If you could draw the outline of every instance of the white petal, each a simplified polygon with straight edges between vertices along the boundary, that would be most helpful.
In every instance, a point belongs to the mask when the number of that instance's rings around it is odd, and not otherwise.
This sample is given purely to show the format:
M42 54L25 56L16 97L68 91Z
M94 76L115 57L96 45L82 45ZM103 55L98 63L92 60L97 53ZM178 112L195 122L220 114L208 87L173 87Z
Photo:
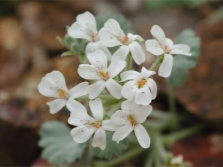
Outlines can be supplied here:
M111 54L107 47L100 41L101 42L97 42L99 43L97 47L98 50L102 50L106 55L107 56L107 60L111 60Z
M150 138L147 132L144 127L140 124L137 124L134 129L135 134L139 143L141 147L146 148L148 148L150 145Z
M170 48L169 49L173 47L173 41L171 39L167 38L165 40L165 45L168 47L166 48Z
M72 98L77 98L85 95L89 92L87 92L88 82L83 82L81 83L80 83L74 87L69 91L71 99Z
M105 29L115 36L121 37L125 36L124 32L123 31L120 27L119 23L115 20L113 19L109 19L104 25Z
M107 131L115 131L121 127L120 125L113 124L111 120L105 120L103 121L102 122L102 128Z
M103 70L107 69L107 57L104 52L100 50L97 50L91 53L88 53L87 56L88 59L91 64L97 68Z
M119 142L120 141L127 137L133 130L133 126L130 124L128 124L124 126L119 129L113 134L112 139L113 140L117 142L118 144Z
M89 12L88 11L82 14L79 14L76 19L77 21L78 22L88 28L94 31L96 31L96 21L94 15L93 15Z
M165 77L166 78L170 76L172 69L173 63L173 59L172 55L166 54L165 53L163 61L160 66L158 72L159 76Z
M89 42L86 47L85 49L85 53L87 56L87 54L95 51L99 49L98 48L99 42Z
M136 104L132 101L125 101L121 104L121 108L123 111L127 111L129 113L134 113L135 110L137 112L139 110L140 106Z
M150 78L148 80L147 78L147 83L150 89L152 95L152 99L155 99L157 95L157 86L154 80Z
M141 72L142 78L146 79L155 74L157 72L147 70L145 67L142 67Z
M100 40L104 45L108 47L112 47L122 45L122 43L113 35L103 28L99 31L99 36Z
M131 42L133 43L129 44L129 48L131 52L133 60L135 61L135 63L139 65L145 61L145 55L141 47L138 42Z
M141 106L136 110L133 111L133 113L138 124L139 123L143 123L145 121L152 111L152 107L151 105L147 105L145 106Z
M105 82L105 85L110 94L114 97L118 99L119 99L123 96L121 96L121 92L122 86L117 83L117 82L110 78Z
M77 127L71 130L71 135L76 143L83 143L87 141L92 135L95 132L96 128L89 126L80 126L78 127Z
M92 99L96 98L104 89L105 87L105 82L103 81L98 81L93 84L88 86L87 91L88 89L89 98Z
M51 80L45 78L47 77L43 77L41 81L38 85L38 90L40 93L41 94L47 97L51 97L58 98L58 94L57 89L55 83Z
M68 28L68 35L74 38L87 39L85 40L91 41L91 38L88 34L88 30L81 24L77 22L75 22L75 23L71 25L72 26Z
M122 88L121 92L122 96L128 100L132 101L134 99L137 88L138 89L135 81L130 81L126 83L125 83Z
M92 65L84 64L80 64L77 71L80 76L81 77L85 79L92 80L99 80L102 79L98 76L96 67L95 67Z
M171 49L170 54L179 54L183 55L190 56L193 54L189 53L190 49L190 47L186 45L182 44L176 44L178 45L174 45Z
M89 105L92 112L94 118L99 121L103 120L103 110L102 101L98 98L94 100L90 100Z
M153 54L157 56L161 55L165 52L164 51L163 49L157 41L153 39L149 40L146 40L145 43L147 52L148 51Z
M129 35L127 35L130 41L132 42L136 40L140 41L144 41L144 39L142 37L138 35L134 35L130 33L127 34Z
M135 71L131 70L127 71L121 73L121 77L122 81L133 80L140 80L142 78L141 74Z
M79 102L71 98L69 98L66 104L66 106L70 112L80 111L81 112L86 112L87 114L87 111L85 107Z
M122 60L118 57L114 58L114 56L111 61L111 63L108 68L109 76L110 78L114 78L116 76L124 69L126 65L126 61Z
M154 37L158 40L159 43L164 44L165 42L165 35L162 29L160 29L162 28L157 25L154 25L151 29L151 33L153 36Z
M66 91L68 91L67 87L66 86L65 79L62 73L58 71L52 71L52 72L47 74L45 77L46 79L51 81L54 82L55 86L56 86Z
M106 134L104 129L100 128L96 130L92 141L92 146L94 147L98 147L102 150L104 150L106 147Z
M151 98L151 92L150 94L149 88L143 88L139 89L136 91L135 100L134 100L136 104L146 105L150 104L151 100L152 96Z
M118 57L122 60L125 60L129 52L129 47L125 45L123 45L118 49L117 49L115 53L114 53L112 57Z
M68 100L62 99L56 99L50 102L47 102L47 106L48 105L50 109L50 113L53 114L54 114L60 110L64 107L67 101Z
M80 126L88 124L94 122L96 122L96 120L88 115L87 112L83 112L79 110L74 110L76 111L71 112L71 114L69 118L68 119L68 123L75 126Z
M112 123L116 125L122 125L129 124L128 119L127 120L128 114L127 113L121 110L116 111L114 114L112 114L110 118Z

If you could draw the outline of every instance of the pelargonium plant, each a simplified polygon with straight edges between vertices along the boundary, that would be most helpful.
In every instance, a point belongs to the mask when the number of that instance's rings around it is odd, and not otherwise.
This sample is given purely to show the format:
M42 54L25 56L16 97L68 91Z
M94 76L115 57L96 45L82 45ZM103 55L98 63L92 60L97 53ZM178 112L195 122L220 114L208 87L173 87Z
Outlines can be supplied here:
M166 37L161 27L157 25L152 26L150 31L154 39L148 39L144 40L140 35L124 32L121 24L115 18L108 18L103 27L98 29L97 22L94 15L89 12L77 15L76 21L67 30L67 34L64 40L60 38L60 42L70 50L62 55L81 53L79 66L77 70L79 76L85 80L69 90L66 85L64 75L60 72L55 70L47 74L38 85L38 89L41 94L47 97L52 97L57 99L47 103L51 114L55 114L65 106L71 114L67 123L74 127L70 131L70 135L73 139L72 142L68 139L71 148L79 149L79 153L75 152L73 158L68 159L64 158L60 161L56 158L50 159L46 152L51 149L45 150L45 157L51 162L55 164L71 163L85 154L92 157L97 156L97 157L110 159L131 148L129 143L136 141L141 146L140 151L148 149L158 141L153 136L154 130L151 129L148 117L155 114L159 111L153 111L151 103L157 96L157 85L153 77L157 74L156 70L158 69L158 75L165 78L170 77L174 62L174 57L180 55L193 56L190 51L190 46L183 44L174 44L172 40ZM143 65L147 55L143 49L142 45L146 45L146 50L158 58L150 67ZM76 47L78 52L72 51L74 45L69 45L74 41L81 47ZM43 136L39 145L46 147L46 143ZM133 63L137 66L141 65L141 71L133 69ZM59 147L53 147L55 152L60 152ZM68 150L65 155L69 154Z

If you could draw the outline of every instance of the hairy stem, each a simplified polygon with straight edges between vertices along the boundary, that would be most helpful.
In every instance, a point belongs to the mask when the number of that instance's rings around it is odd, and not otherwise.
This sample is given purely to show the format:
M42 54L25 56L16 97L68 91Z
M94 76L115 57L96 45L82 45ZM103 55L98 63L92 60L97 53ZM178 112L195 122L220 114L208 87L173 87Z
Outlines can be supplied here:
M130 52L127 57L126 63L127 61L126 65L127 63L126 67L126 71L131 69L132 67L132 56Z
M149 70L154 71L156 71L162 62L164 57L164 55L160 55L162 56L158 56L155 61L149 69Z

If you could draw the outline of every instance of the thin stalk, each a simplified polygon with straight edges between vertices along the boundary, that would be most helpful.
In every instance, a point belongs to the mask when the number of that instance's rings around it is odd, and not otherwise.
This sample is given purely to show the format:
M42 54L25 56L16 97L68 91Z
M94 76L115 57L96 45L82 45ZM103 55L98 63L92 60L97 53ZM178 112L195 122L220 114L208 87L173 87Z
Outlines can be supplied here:
M111 160L105 163L96 162L95 164L96 166L98 165L99 167L99 163L101 166L105 166L107 167L116 165L121 163L131 158L132 157L133 157L147 150L140 147L136 147L136 148L130 150L121 156L120 156L117 158Z
M168 95L168 99L169 109L171 115L169 125L171 128L174 128L178 127L179 123L178 115L177 113L176 106L176 102L171 88L168 86L168 91L167 89L168 93L167 91Z
M127 63L126 67L126 70L130 70L132 67L132 56L130 52L127 57L126 63L127 61L126 65Z
M158 56L155 61L149 69L149 70L154 71L156 71L162 62L164 57L164 55L160 55L162 56Z
M199 125L197 125L183 130L169 134L170 135L164 135L163 138L163 142L165 146L170 146L178 140L182 139L197 133L204 129L206 126L203 124Z

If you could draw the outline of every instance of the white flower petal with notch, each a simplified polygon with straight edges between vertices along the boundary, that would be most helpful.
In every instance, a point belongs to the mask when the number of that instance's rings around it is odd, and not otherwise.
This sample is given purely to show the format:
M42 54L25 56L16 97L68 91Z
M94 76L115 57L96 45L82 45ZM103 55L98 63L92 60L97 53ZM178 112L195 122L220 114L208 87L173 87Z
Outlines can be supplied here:
M150 138L146 130L141 124L137 124L134 129L135 134L138 141L141 147L145 148L149 148L150 144Z
M155 37L157 39L160 44L165 44L165 34L161 27L157 26L159 25L154 25L153 27L152 25L151 31L150 31L154 38Z
M102 79L98 76L96 67L92 65L84 64L80 64L77 71L80 76L81 77L88 80L99 80Z
M50 113L53 114L57 113L57 112L63 108L66 104L67 100L63 99L56 99L50 102L45 103L48 105L50 109Z
M137 90L136 91L134 102L137 104L146 105L150 104L152 99L151 94L149 90L149 88L145 87L146 88L141 88Z
M153 39L149 39L151 40L147 40L145 41L146 49L146 50L153 54L157 56L164 54L164 50L163 49L157 41Z
M83 143L87 141L91 137L94 132L95 132L96 128L89 126L79 126L77 127L72 129L70 133L76 143Z
M98 98L94 100L90 100L89 103L90 108L92 112L92 114L95 119L99 121L102 121L103 119L103 110L102 101Z
M128 45L132 55L132 57L136 64L140 65L141 64L144 62L145 62L145 55L139 43L137 42L133 42Z
M158 72L159 76L161 76L166 78L170 76L172 70L173 62L173 56L169 54L166 54L165 53L164 58L159 68Z
M104 129L102 128L98 128L95 132L92 142L92 146L94 147L98 147L102 150L104 150L106 147L106 134Z

